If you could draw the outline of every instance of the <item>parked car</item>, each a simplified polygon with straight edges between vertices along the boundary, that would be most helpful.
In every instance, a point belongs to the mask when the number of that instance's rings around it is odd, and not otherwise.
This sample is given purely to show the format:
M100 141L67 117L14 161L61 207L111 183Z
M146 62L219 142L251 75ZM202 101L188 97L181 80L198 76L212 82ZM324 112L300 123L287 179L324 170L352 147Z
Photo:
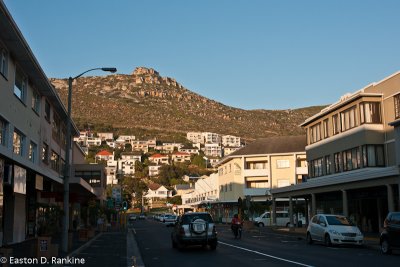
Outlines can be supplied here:
M168 228L168 226L172 226L175 225L178 216L172 214L168 214L163 217L163 222Z
M319 214L314 216L311 220L307 229L307 234L306 239L308 244L311 244L315 241L323 242L326 246L330 246L333 244L351 244L362 245L364 237L359 228L352 223L351 220L346 217L341 215L323 214Z
M217 235L215 224L210 214L206 212L192 212L183 214L179 217L171 234L172 247L180 249L184 248L185 246L196 245L200 245L203 247L209 246L211 250L215 250L218 244Z
M129 217L129 221L136 221L137 217L135 214L130 214L132 215L129 215L128 219Z
M267 211L262 214L254 219L254 224L259 227L270 226L272 225L273 221L272 215L273 213L269 211ZM276 211L276 225L280 226L284 226L288 227L290 223L289 212L287 211ZM294 223L296 223L300 226L305 225L305 219L303 215L299 213L294 220Z
M165 213L161 215L160 214L159 221L164 223L166 218L172 215L174 215L169 213Z
M139 216L139 219L144 220L142 219L146 219L145 213L144 215L142 212Z
M383 254L391 254L393 248L396 249L400 249L400 212L390 212L387 216L384 222L383 229L380 236L380 242L381 250Z

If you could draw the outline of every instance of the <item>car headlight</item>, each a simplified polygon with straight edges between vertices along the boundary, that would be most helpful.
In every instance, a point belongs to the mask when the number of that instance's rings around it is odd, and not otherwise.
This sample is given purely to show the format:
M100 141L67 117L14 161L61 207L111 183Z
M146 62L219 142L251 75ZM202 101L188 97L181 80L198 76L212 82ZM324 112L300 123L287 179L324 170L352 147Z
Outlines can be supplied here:
M330 233L334 235L340 235L342 234L335 230L330 229L332 230L329 230L329 234Z
M363 236L363 235L359 229L357 232L357 236Z

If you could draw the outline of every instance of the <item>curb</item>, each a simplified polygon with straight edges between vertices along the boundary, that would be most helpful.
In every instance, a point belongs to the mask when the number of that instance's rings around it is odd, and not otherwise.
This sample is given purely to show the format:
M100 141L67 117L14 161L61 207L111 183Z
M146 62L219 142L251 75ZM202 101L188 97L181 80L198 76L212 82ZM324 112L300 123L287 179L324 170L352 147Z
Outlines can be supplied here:
M135 267L145 267L144 263L141 256L140 250L139 250L137 242L135 238L135 232L134 228L132 229L128 229L127 238L127 266L130 267L130 266Z
M101 236L104 234L102 232L98 234L90 240L84 244L80 247L76 249L70 253L66 256L64 257L66 258L70 258L79 253L84 249L91 245L91 244ZM55 265L51 265L51 267L61 267L64 265L62 264L53 264Z

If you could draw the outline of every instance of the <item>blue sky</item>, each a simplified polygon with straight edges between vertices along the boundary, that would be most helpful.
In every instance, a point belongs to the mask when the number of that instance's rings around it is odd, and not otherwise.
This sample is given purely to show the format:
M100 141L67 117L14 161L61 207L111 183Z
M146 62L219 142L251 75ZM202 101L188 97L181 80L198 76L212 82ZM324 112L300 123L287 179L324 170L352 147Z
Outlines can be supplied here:
M176 0L155 0L151 1L123 0L114 1L106 0L3 0L48 77L63 78L76 75L90 68L108 66L116 67L119 74L130 74L138 65L153 68L162 75L174 78L189 90L227 105L244 109L289 109L334 103L344 94L358 90L372 82L378 81L400 70L400 36L399 32L400 18L400 1L392 0L371 1L367 0L304 1L292 0L204 0L200 1ZM94 73L90 75L103 75L107 73Z

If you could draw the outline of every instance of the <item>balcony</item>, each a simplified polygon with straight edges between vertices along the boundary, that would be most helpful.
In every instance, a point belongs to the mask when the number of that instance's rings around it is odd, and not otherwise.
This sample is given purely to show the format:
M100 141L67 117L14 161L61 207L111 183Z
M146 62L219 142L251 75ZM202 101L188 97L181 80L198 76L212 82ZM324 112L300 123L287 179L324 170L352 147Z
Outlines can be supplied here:
M245 177L249 177L266 176L267 177L269 173L269 169L244 169L244 175Z
M308 173L308 168L306 167L296 167L296 174L299 175L307 175Z
M270 190L269 188L244 188L244 190L243 192L246 197L246 195L253 196L264 196L268 194L269 194Z

